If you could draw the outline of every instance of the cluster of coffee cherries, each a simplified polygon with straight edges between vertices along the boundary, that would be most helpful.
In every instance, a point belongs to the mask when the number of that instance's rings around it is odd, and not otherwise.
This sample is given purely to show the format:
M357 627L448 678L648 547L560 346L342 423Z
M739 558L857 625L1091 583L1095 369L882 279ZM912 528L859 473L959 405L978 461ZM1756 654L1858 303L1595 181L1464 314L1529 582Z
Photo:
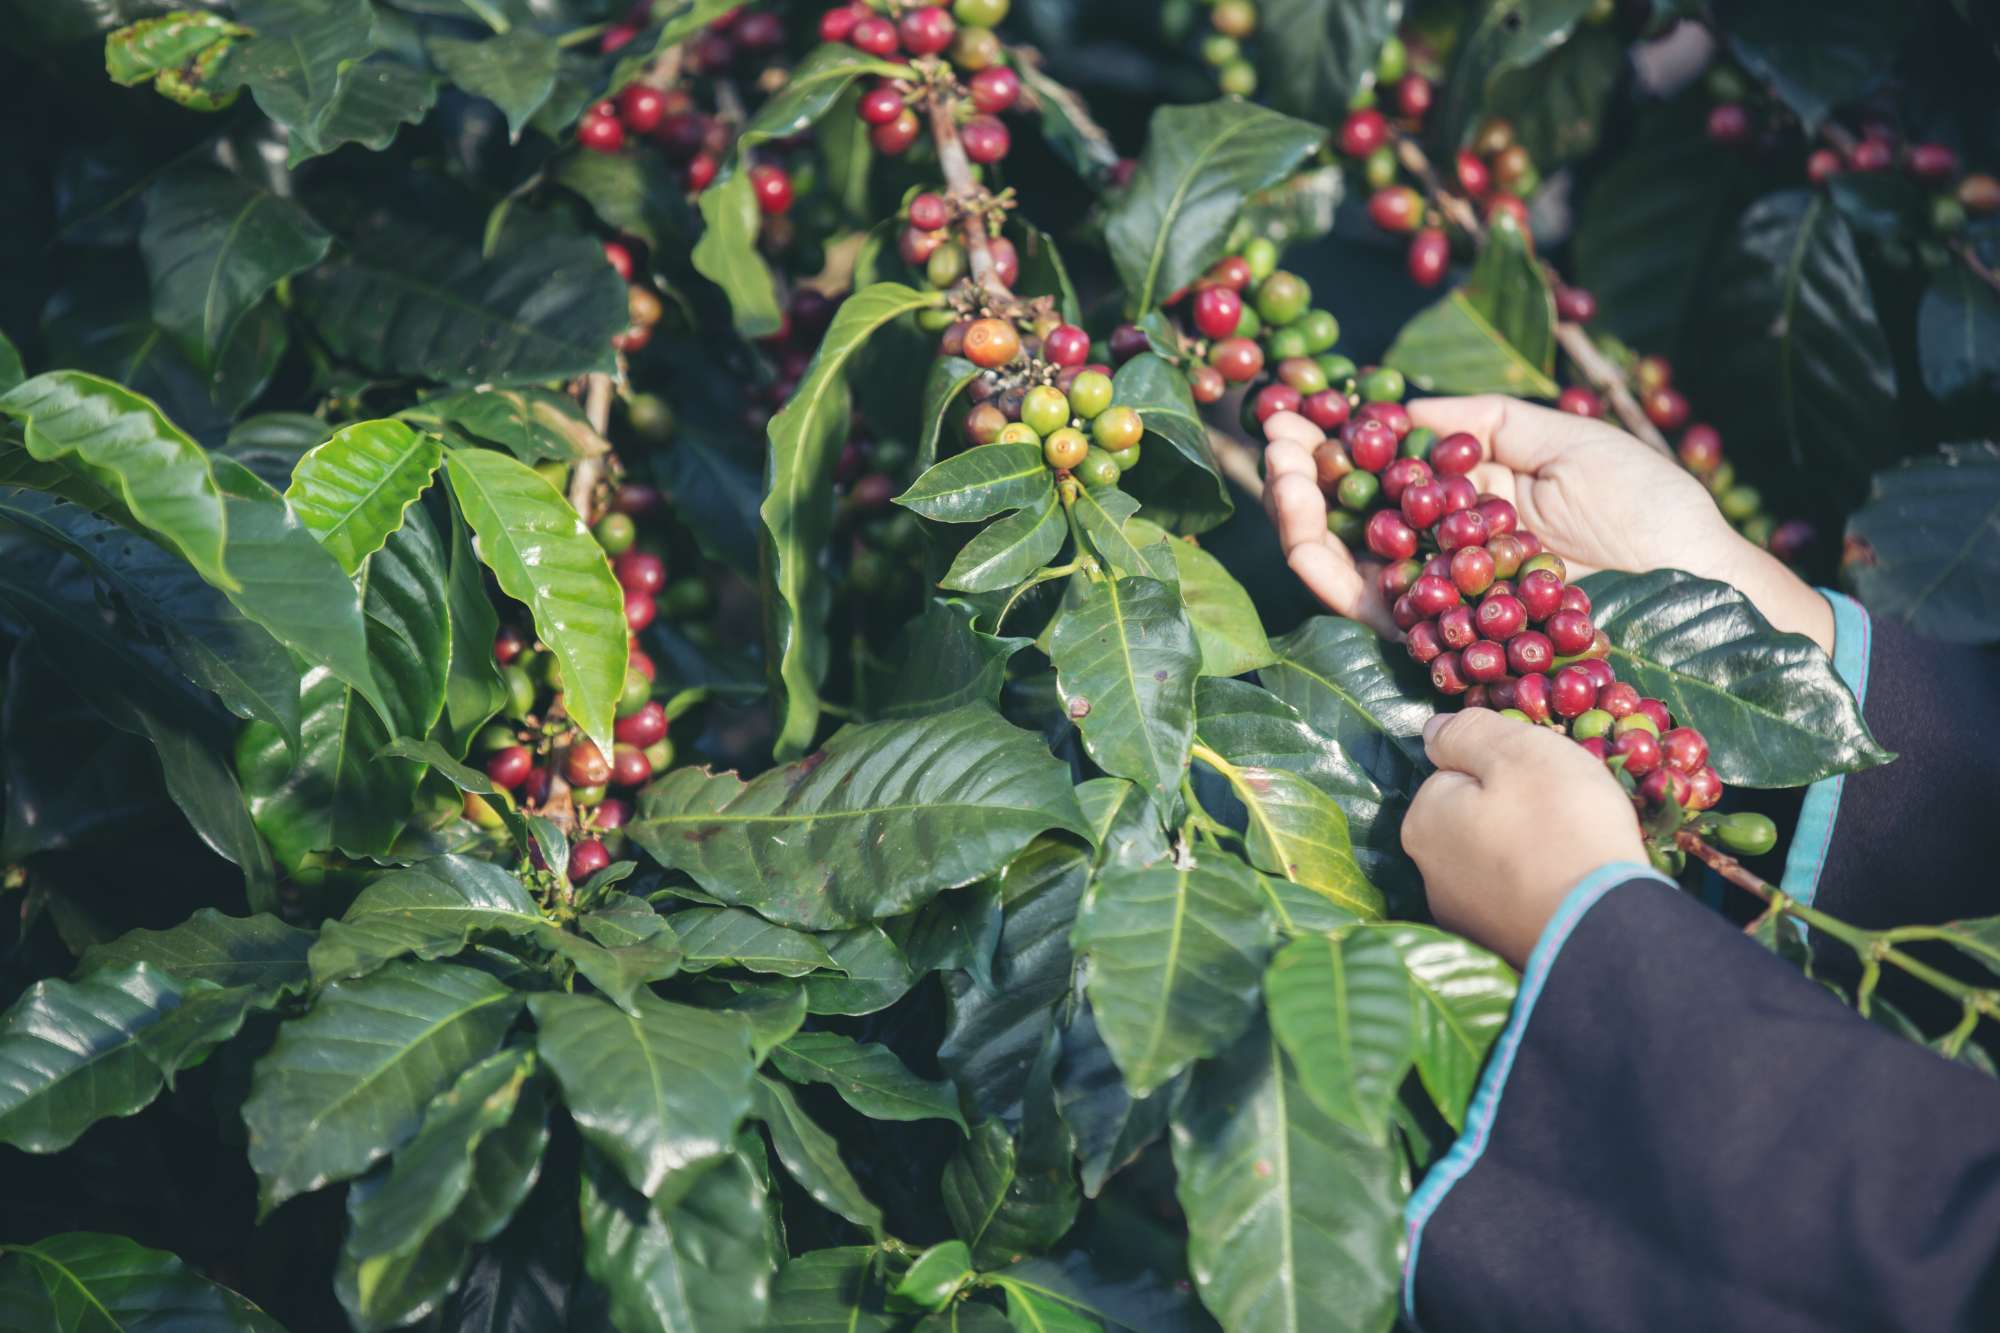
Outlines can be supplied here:
M873 5L857 1L822 13L819 34L826 42L843 43L883 60L902 54L917 59L945 59L964 80L965 101L960 106L967 113L956 128L966 155L973 163L990 164L1004 159L1011 147L1011 135L998 114L1013 107L1022 93L1019 75L1005 63L1006 53L994 28L1006 15L1010 0L957 0L951 5ZM924 128L914 103L922 97L923 70L914 69L912 79L882 79L865 89L855 106L876 150L886 156L899 156L917 140Z
M1201 38L1199 49L1200 58L1215 71L1219 90L1226 95L1249 97L1257 90L1257 74L1246 44L1257 30L1259 16L1254 0L1206 0L1210 31Z
M1917 185L1930 191L1929 218L1933 230L1947 236L1962 230L1971 217L2000 213L2000 180L1985 172L1964 172L1958 153L1946 144L1935 142L1903 142L1889 124L1871 120L1863 124L1862 133L1845 153L1830 147L1815 148L1807 157L1806 172L1811 183L1820 184L1840 174L1890 171L1899 167Z
M644 250L635 239L621 237L604 243L604 253L607 261L628 286L628 327L612 339L613 346L623 352L636 352L648 344L665 311L661 298L645 280L639 266L639 257Z
M1649 811L1671 803L1692 815L1715 806L1724 786L1709 762L1707 742L1695 728L1675 725L1665 704L1618 680L1608 661L1611 643L1591 618L1592 604L1584 589L1567 583L1564 562L1521 526L1511 501L1478 492L1469 475L1484 456L1479 439L1463 432L1430 439L1398 404L1373 404L1314 452L1322 486L1337 494L1341 513L1355 513L1354 500L1365 491L1374 507L1362 523L1362 544L1383 561L1379 586L1414 660L1428 667L1434 689L1469 706L1490 707L1523 722L1564 728L1579 744L1632 779L1635 798Z
M1798 519L1779 522L1765 509L1758 489L1739 480L1733 465L1724 457L1721 433L1711 424L1690 420L1691 408L1686 396L1674 386L1671 362L1655 354L1630 359L1630 385L1648 419L1670 437L1679 432L1676 453L1682 465L1708 487L1722 513L1749 540L1789 563L1799 560L1815 535L1810 524ZM1603 418L1606 407L1600 395L1586 386L1569 386L1559 395L1558 408L1579 415ZM1590 312L1577 313L1574 309L1563 317L1585 322ZM1558 289L1559 309L1563 291L1584 295L1576 289Z
M1391 141L1392 127L1379 110L1366 108L1351 112L1340 128L1337 144L1345 155L1364 160L1364 173L1372 189L1367 205L1370 218L1382 231L1411 237L1405 263L1411 279L1425 289L1443 282L1451 260L1451 235L1415 185L1399 181L1400 164ZM1505 215L1526 232L1529 223L1525 197L1539 185L1539 177L1525 147L1516 141L1511 123L1495 117L1481 125L1470 147L1455 154L1457 187L1483 212L1489 224Z
M1110 365L1091 361L1091 341L1086 331L1050 313L1034 316L1025 335L1014 320L990 316L953 322L940 338L940 354L965 357L986 372L972 381L967 394L974 401L961 424L966 444L1028 443L1040 446L1047 467L1059 474L1073 475L1089 488L1111 487L1139 461L1144 422L1135 408L1117 404Z
M964 244L953 236L952 228L962 220L959 208L944 195L932 190L912 189L905 198L897 239L898 255L911 270L914 280L940 291L951 288L967 276L971 259ZM1018 279L1020 268L1019 251L1004 234L986 236L986 245L999 283L1009 287Z

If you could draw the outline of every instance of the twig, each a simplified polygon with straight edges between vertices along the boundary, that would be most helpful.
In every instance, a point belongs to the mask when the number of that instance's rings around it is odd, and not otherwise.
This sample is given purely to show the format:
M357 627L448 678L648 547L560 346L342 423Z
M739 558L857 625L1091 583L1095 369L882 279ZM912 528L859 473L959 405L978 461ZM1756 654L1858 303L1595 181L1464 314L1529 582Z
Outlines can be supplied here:
M591 521L595 489L601 476L602 456L591 452L578 461L572 472L569 491L570 504L587 523ZM602 438L607 434L613 394L612 376L601 372L592 372L585 377L585 415L593 430Z
M933 140L949 195L961 208L961 232L967 253L971 280L980 293L995 302L1011 302L1016 299L999 277L990 246L982 203L989 193L973 179L971 164L960 139L950 98L933 93L928 100Z

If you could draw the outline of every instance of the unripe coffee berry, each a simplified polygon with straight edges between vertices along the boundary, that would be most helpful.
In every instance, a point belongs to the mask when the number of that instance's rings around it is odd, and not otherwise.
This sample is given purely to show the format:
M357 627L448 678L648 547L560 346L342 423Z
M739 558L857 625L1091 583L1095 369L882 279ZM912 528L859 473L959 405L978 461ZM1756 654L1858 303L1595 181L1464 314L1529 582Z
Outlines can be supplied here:
M1558 599L1560 595L1560 585L1567 577L1566 565L1560 557L1551 552L1543 551L1533 556L1523 564L1521 571L1523 578L1539 571L1547 571L1554 575L1558 585Z
M1450 563L1450 575L1454 583L1466 597L1475 597L1487 590L1493 582L1494 570L1492 556L1481 546L1466 546L1453 551ZM1416 534L1412 530L1412 553ZM1507 635L1488 635L1494 638L1503 638ZM1401 517L1397 515L1397 523L1402 523Z
M1260 319L1266 324L1281 327L1299 319L1310 306L1311 291L1304 279L1295 274L1280 269L1262 281L1256 292L1255 309Z
M1462 649L1479 640L1480 636L1475 625L1472 608L1459 604L1448 609L1437 617L1440 638L1450 649Z
M1460 664L1463 672L1470 681L1481 683L1497 681L1507 673L1507 658L1505 650L1499 644L1484 640L1479 640L1465 647L1460 653Z
M1570 727L1571 735L1578 740L1582 740L1605 736L1611 732L1615 721L1611 714L1600 708L1593 707L1580 714L1572 720Z
M1336 498L1341 506L1358 514L1366 512L1373 504L1379 491L1379 479L1372 473L1357 470L1342 478L1336 489Z
M1090 442L1081 431L1067 427L1062 427L1050 433L1043 444L1044 459L1048 466L1060 470L1075 469L1083 462L1090 449Z
M1435 622L1426 620L1416 624L1407 631L1406 648L1410 656L1420 664L1429 664L1445 650Z
M1593 706L1598 689L1590 674L1573 665L1564 668L1552 677L1551 708L1556 715L1566 718L1574 718Z
M1541 679L1553 666L1554 652L1546 636L1536 630L1524 630L1506 639L1510 671L1519 677Z
M1705 738L1698 730L1688 727L1675 727L1661 734L1660 740L1666 763L1672 768L1684 774L1693 775L1707 765L1708 747Z
M1487 549L1494 559L1496 578L1511 579L1516 575L1527 556L1523 545L1511 531L1504 531L1488 539Z
M1221 399L1227 392L1227 382L1213 366L1197 363L1186 368L1192 395L1198 404L1211 405Z
M1437 617L1450 608L1460 605L1461 592L1451 580L1434 574L1425 573L1411 586L1410 595L1414 606L1427 617Z
M991 369L1008 364L1019 355L1021 348L1019 335L1011 322L995 318L982 318L972 322L965 331L963 352L967 359L982 367Z
M1661 756L1659 741L1651 732L1643 730L1632 730L1615 734L1611 746L1612 756L1623 756L1625 772L1636 778L1652 772L1660 766Z
M1621 735L1636 731L1643 731L1657 738L1660 734L1650 717L1641 712L1636 711L1616 718L1613 728L1614 735ZM1600 694L1608 687L1601 687Z
M1337 487L1340 480L1354 470L1344 447L1337 440L1329 439L1316 446L1313 456L1318 483L1323 490L1330 491Z
M1043 436L1070 423L1071 412L1069 400L1060 390L1048 385L1040 385L1028 390L1023 399L1021 409L1021 421Z
M1415 555L1418 544L1418 535L1395 510L1384 509L1377 511L1369 517L1365 531L1365 542L1370 551L1386 560L1401 562Z
M1131 407L1112 406L1100 413L1092 422L1092 434L1096 443L1110 452L1117 452L1138 444L1144 435L1144 423L1139 413Z
M1471 683L1464 674L1458 652L1447 651L1438 655L1430 664L1431 677L1433 688L1443 695L1454 696L1465 693Z
M1378 583L1386 601L1402 600L1422 572L1422 564L1411 557L1392 561L1384 565L1378 576ZM1412 608L1412 618L1422 618Z

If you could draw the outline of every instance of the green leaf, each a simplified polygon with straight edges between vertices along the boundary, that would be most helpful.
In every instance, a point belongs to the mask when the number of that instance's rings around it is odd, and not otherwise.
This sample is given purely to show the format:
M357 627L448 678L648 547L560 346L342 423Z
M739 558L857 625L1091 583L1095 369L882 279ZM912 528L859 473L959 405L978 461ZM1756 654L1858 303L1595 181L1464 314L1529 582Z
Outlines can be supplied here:
M1215 1327L1194 1296L1182 1263L1157 1260L1143 1263L1106 1255L1099 1246L1096 1256L1082 1247L1068 1248L1052 1256L1027 1259L993 1275L1011 1289L1027 1289L1052 1302L1060 1302L1114 1330L1145 1330L1149 1333L1198 1333Z
M1007 1326L1019 1333L1102 1333L1102 1325L1050 1293L1016 1280L999 1276L994 1282L1007 1295Z
M1401 329L1383 361L1403 371L1418 388L1448 393L1495 392L1552 398L1559 390L1552 379L1555 317L1549 280L1527 248L1522 231L1510 225L1495 225L1467 282L1415 316Z
M1063 1123L1075 1140L1083 1191L1087 1197L1097 1198L1110 1176L1132 1161L1164 1132L1176 1085L1172 1082L1148 1097L1133 1098L1088 1006L1080 1006L1073 1020L1061 1032L1061 1053L1053 1078L1054 1099Z
M750 911L732 907L693 907L672 914L668 921L681 940L686 971L699 971L714 967L734 965L755 972L797 977L821 968L833 969L837 966L820 941L810 934L772 923Z
M1201 654L1201 675L1212 677L1235 677L1272 664L1276 658L1247 590L1232 576L1222 562L1189 541L1174 541L1170 546L1178 571L1182 601L1193 628Z
M211 365L244 315L278 282L325 259L332 237L299 206L224 172L199 168L177 170L160 178L146 194L146 217L139 244L150 276L153 314L158 324L179 339L196 365Z
M1334 114L1357 94L1374 86L1373 70L1379 50L1395 31L1404 9L1403 0L1261 0L1257 21L1268 37L1255 43L1260 88L1269 104L1289 114L1320 120Z
M772 1064L787 1078L800 1083L822 1083L831 1087L855 1110L871 1119L885 1121L948 1120L965 1132L969 1129L960 1111L957 1092L949 1081L933 1082L916 1077L888 1047L857 1042L836 1032L800 1032L777 1046L771 1053Z
M1483 0L1477 20L1458 35L1449 77L1438 86L1438 102L1428 126L1442 144L1455 148L1467 143L1504 74L1532 66L1566 40L1592 7L1591 0Z
M13 342L0 331L0 393L9 392L25 380L26 376L20 354Z
M289 754L282 737L266 724L252 723L238 739L237 762L254 820L283 863L296 871L311 853L335 849L362 855L386 853L410 813L422 766L382 753L393 736L425 736L443 711L448 637L444 617L445 560L432 524L417 510L367 562L359 578L377 693L388 697L390 710L384 717L344 681L322 667L308 672L302 684L301 748Z
M902 1322L883 1311L879 1286L874 1269L880 1252L871 1245L817 1250L789 1259L778 1274L766 1329L788 1333L894 1333Z
M933 1245L916 1257L890 1292L892 1297L923 1309L934 1310L942 1308L976 1275L968 1249L962 1241L952 1240Z
M1836 107L1857 102L1888 74L1906 36L1912 31L1913 12L1902 6L1873 4L1866 0L1822 0L1818 3L1786 0L1771 3L1725 0L1717 6L1717 26L1732 53L1760 83L1765 83L1796 113L1810 136Z
M1761 199L1742 216L1733 244L1713 272L1702 332L1705 346L1730 348L1727 358L1716 358L1702 384L1734 409L1731 420L1735 432L1783 449L1793 465L1847 505L1858 499L1869 473L1896 460L1904 450L1894 411L1897 390L1895 368L1851 230L1835 209L1814 190L1786 190Z
M640 988L671 977L680 970L683 956L680 940L665 919L642 900L614 892L598 908L579 919L581 934L554 929L544 932L543 941L572 964L583 977L619 1007L633 1013Z
M784 1084L760 1075L755 1082L754 1114L765 1124L776 1152L788 1173L817 1203L874 1235L882 1234L881 1210L870 1201L841 1158L838 1142L805 1114L791 1090Z
M1092 759L1109 774L1134 780L1164 807L1176 799L1192 740L1194 684L1201 665L1199 645L1174 589L1154 578L1097 580L1055 626L1048 653L1057 671L1059 694Z
M315 937L312 931L298 929L267 913L239 919L204 906L179 925L165 930L136 929L86 951L77 965L78 978L104 970L143 963L182 982L207 982L224 988L247 987L272 996L302 992L311 979L306 957Z
M1094 554L1116 577L1137 574L1165 578L1174 571L1154 567L1124 528L1139 507L1139 502L1116 487L1077 491L1069 504L1070 514L1080 535L1079 554ZM1065 600L1066 607L1076 599L1073 591Z
M1276 183L1297 167L1326 137L1325 129L1239 100L1227 99L1196 106L1165 106L1153 112L1139 164L1125 192L1112 204L1105 221L1105 238L1132 312L1143 314L1201 274L1220 255L1241 204L1249 194Z
M585 1140L613 1162L631 1184L660 1208L669 1207L730 1151L736 1130L752 1103L749 1022L741 1016L668 1003L643 992L636 996L636 1013L625 1012L595 997L552 994L536 995L529 1001L539 1028L538 1051L562 1084L569 1110Z
M1039 501L981 529L958 553L939 586L968 593L994 592L1012 587L1056 558L1069 534L1064 514L1051 487Z
M451 516L451 544L446 589L450 634L449 667L447 672L443 731L450 755L465 755L474 735L508 703L508 693L492 651L498 627L498 616L486 593L479 559L473 548L466 523L453 504Z
M804 754L817 730L821 710L817 690L828 664L824 622L830 595L818 558L832 535L835 505L832 487L834 468L850 428L851 396L846 377L847 364L876 331L904 314L939 303L939 295L884 282L858 291L842 303L790 402L770 421L766 495L759 511L769 543L767 566L772 584L765 597L779 726L774 748L781 760Z
M920 979L897 944L879 925L868 925L826 933L821 936L839 972L811 974L804 979L808 1013L856 1016L874 1013L900 1000Z
M1145 351L1121 364L1114 376L1114 402L1138 410L1152 443L1145 453L1145 465L1122 478L1120 484L1141 501L1150 520L1173 532L1198 533L1217 526L1233 513L1233 501L1213 454L1205 425L1194 402L1185 374L1154 353Z
M1409 798L1429 771L1420 737L1425 723L1436 710L1427 676L1401 651L1358 622L1331 616L1311 618L1290 634L1272 642L1278 661L1258 674L1268 691L1297 710L1307 724L1339 746L1385 795ZM1350 820L1360 823L1361 814L1349 804Z
M1101 188L1118 163L1119 155L1107 132L1095 122L1082 98L1044 73L1040 61L1015 54L1014 65L1040 119L1042 135L1053 151L1093 188Z
M317 983L365 975L396 959L410 957L426 961L450 956L465 949L475 934L497 932L520 938L539 936L553 927L519 880L503 867L471 856L441 856L406 869L392 871L368 883L339 920L326 922L310 951L311 973Z
M1415 1001L1402 957L1392 940L1382 934L1351 930L1343 935L1296 939L1274 957L1264 979L1271 1024L1309 1096L1332 1118L1378 1143L1387 1143L1390 1112L1404 1077L1414 1062L1417 1040Z
M1506 118L1514 125L1516 140L1526 148L1539 171L1546 173L1586 156L1598 146L1615 87L1625 66L1626 44L1611 25L1586 26L1534 65L1501 74L1495 81L1487 106L1488 114Z
M756 1174L739 1154L731 1154L693 1183L687 1195L667 1210L652 1205L618 1178L615 1167L600 1154L589 1155L583 1175L582 1209L585 1268L609 1290L613 1325L626 1333L732 1333L765 1327L772 1275L777 1265L765 1223L766 1193Z
M600 241L580 233L562 231L504 247L490 258L446 227L420 227L408 219L388 217L352 238L349 250L299 279L295 285L296 309L315 327L334 355L392 379L419 376L451 385L515 387L616 368L610 339L628 325L626 287L604 260Z
M300 459L284 497L316 540L333 554L349 577L359 572L364 561L401 526L406 510L422 495L443 458L442 446L435 436L415 431L398 420L376 420L346 426Z
M1982 643L2000 639L2000 548L1986 535L2000 529L2000 449L1990 442L1943 445L1939 456L1909 461L1874 477L1868 502L1848 519L1847 542L1864 544L1866 554L1844 563L1859 596L1873 615L1897 619L1926 637L1953 642Z
M504 592L530 608L538 636L560 664L567 711L589 738L609 754L614 710L623 686L628 653L622 594L604 553L582 519L553 485L519 461L485 449L456 449L447 456L448 477L462 513L479 540L479 552Z
M937 462L941 440L951 408L963 389L982 373L979 367L964 357L940 357L932 363L926 379L922 403L921 430L917 450L917 470L926 471Z
M73 1231L24 1245L0 1245L0 1299L17 1328L57 1330L142 1329L170 1321L219 1333L283 1333L283 1327L246 1298L197 1274L171 1253L145 1248L122 1236Z
M511 140L518 142L524 127L555 89L561 51L557 43L547 36L524 26L478 41L432 36L426 46L439 67L453 83L474 96L493 102L506 116Z
M1077 786L1077 795L1092 828L1100 865L1117 865L1136 869L1166 859L1170 852L1159 809L1135 784L1121 778L1093 778Z
M745 125L737 140L739 156L761 143L804 133L828 113L850 85L867 74L888 79L912 77L909 65L874 58L845 43L827 43L816 48L792 68L782 87L761 106Z
M1456 1129L1461 1129L1488 1052L1509 1019L1519 980L1507 962L1466 940L1432 927L1400 923L1364 926L1361 932L1388 938L1401 955L1416 1008L1415 1066L1438 1111Z
M568 462L609 452L610 446L591 426L576 401L568 395L533 387L514 389L474 389L430 398L400 414L406 419L424 422L448 423L480 439L506 449L522 461L531 464L552 460Z
M879 690L870 687L871 713L882 718L918 716L937 713L970 704L998 706L1010 659L1031 641L1025 638L999 636L976 629L977 611L963 601L932 598L921 615L902 626L881 665L885 680ZM926 663L921 673L904 669L911 662Z
M520 1008L520 996L481 970L450 965L398 962L361 979L335 982L321 992L311 1012L282 1026L274 1045L257 1063L243 1117L249 1138L248 1159L260 1178L260 1216L295 1195L356 1176L415 1134L426 1105L467 1067L495 1049Z
M403 125L420 123L434 106L440 84L435 77L426 72L387 58L344 63L337 74L334 97L318 125L318 148L296 137L291 140L287 165L295 167L307 159L351 142L373 151L381 151L391 144Z
M1874 741L1857 703L1824 652L1804 636L1774 631L1741 592L1673 569L1637 575L1602 571L1582 581L1592 600L1594 620L1612 639L1611 661L1620 678L1664 702L1677 721L1700 728L1710 743L1710 762L1727 784L1751 787L1793 787L1887 762L1894 757Z
M179 981L151 964L140 962L99 971L79 981L43 980L28 988L0 1018L0 1141L32 1153L52 1153L68 1147L88 1128L102 1119L132 1115L149 1104L160 1091L166 1073L143 1045L147 1032L166 1021L185 1001L187 990Z
M834 929L913 911L939 892L989 875L1043 829L1085 831L1065 769L1032 734L1009 725L990 709L972 705L928 718L853 725L836 734L820 754L751 780L689 767L673 771L644 789L629 835L665 866L685 871L724 904L752 908L774 922L810 929Z
M686 246L695 225L695 214L686 196L683 176L663 153L642 151L613 154L579 151L563 154L548 168L552 182L579 195L606 226L642 241L652 250Z
M2000 390L2000 306L2000 296L1963 263L1955 263L1933 276L1919 306L1917 326L1919 364L1925 387L1939 401L1949 403L1964 399L1989 402Z
M624 48L626 52L613 68L608 83L608 91L620 91L639 76L655 59L711 23L726 16L733 7L725 0L675 0L674 8L669 11L650 41L636 41Z
M969 1139L946 1167L941 1182L942 1201L954 1228L971 1249L975 1265L988 1269L1048 1248L1070 1228L1079 1203L1067 1161L1023 1164L1020 1147L1003 1122L986 1120L975 1126Z
M1212 1056L1241 1034L1255 1016L1258 986L1274 935L1255 882L1246 868L1223 853L1209 853L1195 866L1104 870L1093 883L1078 914L1072 943L1089 958L1088 991L1098 1028L1135 1097L1145 1097L1195 1061Z
M1188 1259L1203 1302L1225 1328L1255 1328L1388 1330L1394 1319L1400 1285L1399 1256L1406 1184L1394 1149L1380 1147L1328 1117L1308 1096L1296 1072L1268 1030L1259 1029L1231 1046L1219 1060L1201 1067L1173 1113L1173 1149L1178 1197L1188 1219Z
M939 462L917 478L895 502L926 518L949 523L978 522L1008 511L1033 506L1053 491L1053 474L1044 462L1041 445L1027 443L1007 444L995 443L974 447Z
M720 288L728 301L738 335L748 339L768 337L781 327L782 319L774 278L757 245L762 219L748 171L732 171L700 193L697 201L704 231L693 247L689 259L696 271Z
M322 125L333 109L345 65L365 59L375 48L370 7L365 0L300 0L294 3L266 0L238 6L238 18L258 35L232 48L212 78L215 91L247 85L261 110L285 131L293 153L290 164L340 146L322 133Z
M77 371L54 371L29 379L0 396L0 413L21 423L27 452L39 462L59 462L119 497L132 519L175 549L217 587L230 591L240 586L225 567L226 524L224 502L205 453L149 400L101 377Z

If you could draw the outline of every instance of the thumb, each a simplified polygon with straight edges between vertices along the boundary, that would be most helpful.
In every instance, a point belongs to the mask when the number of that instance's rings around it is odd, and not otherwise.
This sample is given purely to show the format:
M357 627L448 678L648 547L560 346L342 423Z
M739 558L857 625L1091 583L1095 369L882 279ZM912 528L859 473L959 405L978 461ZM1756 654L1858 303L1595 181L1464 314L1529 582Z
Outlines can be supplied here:
M1484 783L1535 740L1535 728L1504 717L1489 708L1467 708L1455 713L1437 713L1426 723L1423 734L1427 754L1438 768L1467 774Z

